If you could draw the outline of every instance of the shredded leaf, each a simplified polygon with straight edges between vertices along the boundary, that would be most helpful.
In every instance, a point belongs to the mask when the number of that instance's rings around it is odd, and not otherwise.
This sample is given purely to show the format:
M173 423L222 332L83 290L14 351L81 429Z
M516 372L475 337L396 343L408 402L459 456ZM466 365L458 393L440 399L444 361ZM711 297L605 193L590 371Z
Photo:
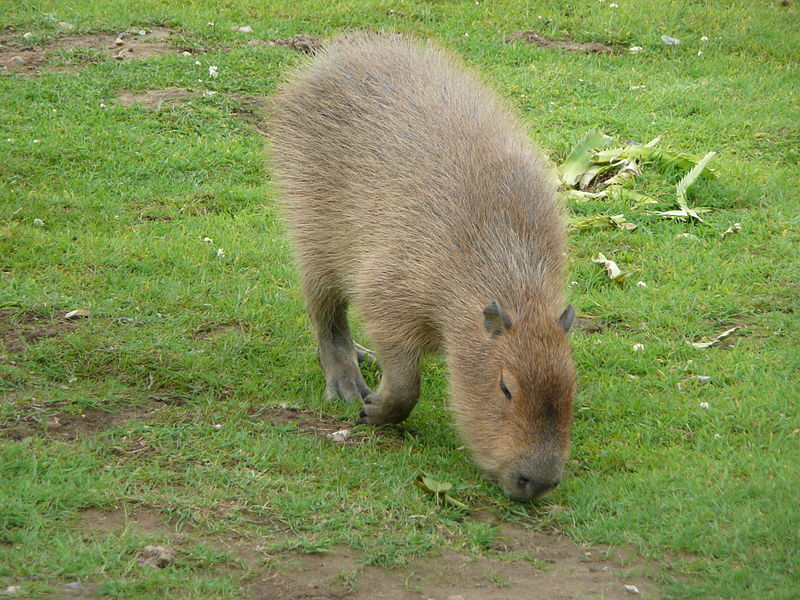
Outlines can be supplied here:
M616 201L625 201L632 202L636 204L659 204L658 200L649 196L624 188L618 185L612 185L607 190L609 199Z
M591 164L590 158L595 151L608 147L613 142L613 138L604 134L601 130L597 129L586 133L580 141L575 145L561 168L561 179L564 184L570 187L575 187Z
M724 238L730 235L737 234L741 230L741 226L740 223L733 223L726 231L721 234L720 234L722 238Z
M583 218L579 218L571 219L568 226L571 229L579 230L593 228L616 228L625 229L631 231L635 230L638 226L633 223L627 222L623 213L618 215L599 215Z
M574 190L570 189L564 192L566 197L570 199L574 200L578 202L585 202L589 200L598 199L604 198L608 196L608 191L595 192L597 193Z
M705 170L707 165L716 154L715 152L709 152L699 161L697 165L679 181L676 188L679 208L688 209L688 203L687 194L688 190L695 182L701 174Z
M692 347L698 349L702 349L710 347L715 345L731 335L739 329L738 325L725 331L718 335L699 342L691 342Z
M633 159L648 162L656 162L667 168L692 169L702 160L696 156L659 149L650 146L628 145L608 148L591 155L590 162L598 164L606 164L625 159ZM716 172L704 166L701 173L716 176Z
M601 264L604 268L608 277L616 282L621 283L626 279L629 274L621 270L615 262L606 258L602 253L598 253L592 260L594 263Z

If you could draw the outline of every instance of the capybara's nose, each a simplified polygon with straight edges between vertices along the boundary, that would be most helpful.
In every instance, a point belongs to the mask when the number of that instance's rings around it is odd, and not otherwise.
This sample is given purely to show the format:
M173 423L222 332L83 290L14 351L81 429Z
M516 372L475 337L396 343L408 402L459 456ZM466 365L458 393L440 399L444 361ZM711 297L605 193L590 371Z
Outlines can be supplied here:
M520 501L528 501L543 496L557 486L559 482L558 480L541 479L527 474L519 474L517 478L514 493L511 495L512 499Z

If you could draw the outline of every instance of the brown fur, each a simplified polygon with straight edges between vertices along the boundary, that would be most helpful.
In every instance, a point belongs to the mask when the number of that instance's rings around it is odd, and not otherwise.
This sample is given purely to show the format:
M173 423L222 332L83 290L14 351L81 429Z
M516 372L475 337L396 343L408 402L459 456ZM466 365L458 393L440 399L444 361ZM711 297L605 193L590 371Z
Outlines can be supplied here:
M569 440L575 379L566 332L572 317L563 308L565 229L549 176L540 156L532 150L512 113L496 96L443 50L398 36L362 36L339 38L298 71L274 98L271 128L273 162L297 258L309 313L315 328L328 396L365 401L362 421L377 424L402 421L412 411L419 393L419 364L422 353L441 350L448 360L455 418L479 465L500 481L507 495L525 500L545 492L560 480ZM358 308L384 371L378 390L370 391L360 374L345 314L349 301ZM482 312L494 300L506 319L491 336L490 318ZM511 394L510 401L500 387L501 377Z

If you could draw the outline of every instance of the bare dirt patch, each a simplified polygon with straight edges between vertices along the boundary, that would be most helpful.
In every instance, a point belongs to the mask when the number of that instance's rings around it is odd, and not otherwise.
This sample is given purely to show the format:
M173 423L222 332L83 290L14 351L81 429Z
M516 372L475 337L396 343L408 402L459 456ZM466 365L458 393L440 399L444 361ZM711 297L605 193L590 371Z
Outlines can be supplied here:
M95 508L88 509L81 512L78 521L78 528L87 534L87 538L110 534L118 534L128 529L133 528L142 533L157 536L166 536L175 534L175 528L167 523L156 510L140 507L135 508L118 508L110 511L106 511Z
M212 92L173 87L162 89L152 89L135 92L126 90L118 90L117 103L122 106L129 107L136 105L140 105L150 110L157 110L176 106L201 97ZM234 115L239 119L253 126L260 131L264 132L263 125L267 104L267 98L263 97L238 93L231 93L223 95L238 105L234 110Z
M68 321L63 318L66 313L61 313L53 317L34 312L26 311L20 312L8 309L0 309L0 349L4 346L9 353L16 354L22 352L27 344L32 344L40 340L55 337L77 327L80 322L75 320Z
M274 568L252 583L248 589L250 598L261 600L340 599L433 600L552 600L582 598L628 599L634 596L624 586L635 586L642 598L659 598L657 587L641 574L648 569L643 565L623 566L619 557L605 547L582 545L554 532L531 531L515 524L501 524L501 534L495 544L500 550L490 557L447 551L438 556L429 556L419 559L402 569L389 569L365 565L363 556L349 548L338 548L330 554L310 554L285 557L274 563Z
M524 31L509 34L506 41L509 43L520 42L532 44L551 49L558 49L568 51L588 53L614 53L615 49L610 45L599 42L577 42L564 38L552 39L546 38L532 31Z
M141 407L125 407L109 411L92 408L87 408L80 413L68 413L51 404L31 402L19 407L13 417L0 425L0 438L15 440L37 435L69 440L92 436L107 429L122 425L134 420L143 420L151 416L160 409L160 405L152 405ZM114 449L120 454L138 454L150 450L134 440L129 444L123 439L123 446Z
M304 34L296 34L292 36L284 38L274 38L269 41L270 45L285 47L307 54L314 54L323 47L323 38L319 36L315 36Z
M171 46L168 41L173 32L170 28L156 26L136 33L126 32L117 34L104 32L65 36L38 46L27 46L22 44L18 32L8 30L0 35L0 72L34 74L46 69L61 71L76 71L81 64L47 65L49 59L60 51L97 50L103 56L119 60L126 60L177 54L184 50L193 51L193 49L179 49ZM82 60L83 64L97 62L96 58L89 57Z
M137 104L141 105L148 109L155 110L159 110L163 107L168 107L177 105L200 96L199 92L189 90L184 88L172 87L148 90L137 92L122 90L118 91L117 101L121 106L130 107Z

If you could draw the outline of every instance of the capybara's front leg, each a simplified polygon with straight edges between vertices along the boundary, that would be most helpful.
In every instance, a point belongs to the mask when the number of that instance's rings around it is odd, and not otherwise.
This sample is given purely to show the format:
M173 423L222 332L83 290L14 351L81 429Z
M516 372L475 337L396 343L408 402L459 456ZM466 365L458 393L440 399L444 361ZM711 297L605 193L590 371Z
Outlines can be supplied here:
M379 388L364 399L364 405L361 410L359 423L378 425L401 422L406 419L416 405L420 391L420 357L418 352L409 351L405 352L395 350L387 353L378 351L382 368L382 376Z

